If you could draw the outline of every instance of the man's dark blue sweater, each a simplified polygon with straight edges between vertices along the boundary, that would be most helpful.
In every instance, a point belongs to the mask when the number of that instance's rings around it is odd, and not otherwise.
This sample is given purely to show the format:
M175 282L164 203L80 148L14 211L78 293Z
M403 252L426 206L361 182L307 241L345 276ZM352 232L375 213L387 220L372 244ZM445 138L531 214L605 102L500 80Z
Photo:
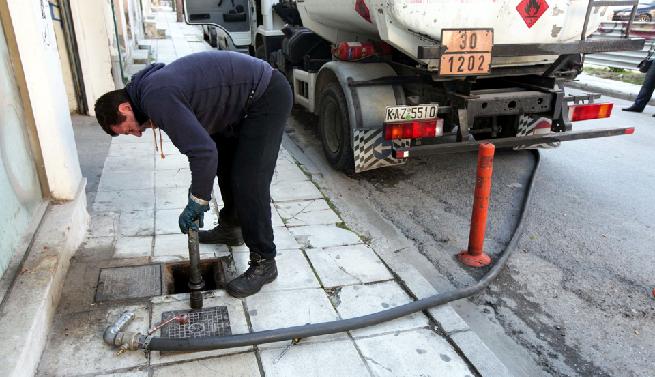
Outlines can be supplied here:
M218 158L216 146L210 135L224 131L228 127L235 125L243 119L251 91L255 92L252 101L256 101L268 86L272 72L270 65L263 61L240 53L220 51L210 51L188 55L167 65L155 64L147 67L134 75L126 87L137 121L143 125L149 118L158 127L165 131L175 146L188 157L192 174L191 192L194 196L206 200L210 199L214 178L217 172Z

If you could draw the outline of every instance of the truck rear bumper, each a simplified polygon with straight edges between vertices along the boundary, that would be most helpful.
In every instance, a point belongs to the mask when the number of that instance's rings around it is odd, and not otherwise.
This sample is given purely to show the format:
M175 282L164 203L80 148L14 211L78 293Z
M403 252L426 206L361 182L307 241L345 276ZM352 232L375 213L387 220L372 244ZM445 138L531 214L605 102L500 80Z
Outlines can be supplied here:
M542 135L531 135L520 137L513 137L507 138L476 141L470 141L418 146L412 146L409 150L410 152L407 157L415 157L472 151L476 151L481 143L492 143L498 148L516 147L527 148L534 147L543 144L554 143L558 142L603 137L608 137L634 133L634 128L616 128L612 129L602 129L578 131L558 132ZM408 150L402 150L394 149L393 152L394 157L398 153L402 154Z

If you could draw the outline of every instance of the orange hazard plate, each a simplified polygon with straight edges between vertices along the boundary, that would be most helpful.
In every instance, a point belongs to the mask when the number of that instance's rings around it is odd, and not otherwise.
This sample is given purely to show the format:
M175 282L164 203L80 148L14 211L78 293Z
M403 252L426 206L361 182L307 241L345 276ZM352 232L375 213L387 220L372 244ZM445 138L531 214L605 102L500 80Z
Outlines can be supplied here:
M490 71L491 57L491 53L493 45L493 29L443 29L441 39L444 50L440 59L440 76L459 76L488 74Z

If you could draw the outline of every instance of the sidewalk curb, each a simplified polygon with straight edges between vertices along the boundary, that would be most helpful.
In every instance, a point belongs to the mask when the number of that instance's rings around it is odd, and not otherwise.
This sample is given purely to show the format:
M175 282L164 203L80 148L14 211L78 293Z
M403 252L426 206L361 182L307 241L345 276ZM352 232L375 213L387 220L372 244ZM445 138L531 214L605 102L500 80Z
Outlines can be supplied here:
M74 200L60 204L50 204L47 208L40 224L14 282L7 294L1 308L4 325L0 329L0 334L5 341L0 347L1 354L0 375L13 377L32 376L36 374L54 324L54 320L72 257L83 240L89 223L89 215L86 208L86 197L85 193L86 178L82 179Z
M577 89L584 90L596 93L609 97L618 98L630 101L634 101L638 94L630 93L622 91L617 91L616 89L598 85L591 84L580 81L572 81L564 84L565 87ZM648 105L655 106L655 98L649 101Z
M486 345L459 314L454 310L450 304L446 304L423 311L426 315L438 325L440 331L446 340L457 349L460 354L481 377L492 377L513 376L504 364ZM379 257L396 278L403 288L415 299L426 298L439 293L423 276L415 267L406 263L399 257L394 255L393 250L384 250L391 248L371 242L369 246ZM283 146L309 176L311 180L319 189L323 195L327 197L325 189L315 178L323 176L316 167L310 157L285 134L283 138ZM406 249L413 246L408 244L406 245L396 245L390 249L400 246ZM391 223L386 226L393 228L393 233L400 233Z

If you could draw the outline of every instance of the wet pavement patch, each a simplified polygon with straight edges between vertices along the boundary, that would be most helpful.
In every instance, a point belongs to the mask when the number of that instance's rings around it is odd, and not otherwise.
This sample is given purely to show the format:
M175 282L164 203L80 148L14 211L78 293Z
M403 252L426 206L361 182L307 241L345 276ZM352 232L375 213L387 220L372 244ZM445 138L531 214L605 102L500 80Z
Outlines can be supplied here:
M151 264L149 265L131 266L107 268L100 269L99 279L95 297L95 302L118 300L142 298L162 295L161 265L157 264Z
M161 328L161 338L189 338L231 335L231 329L227 306L218 306L216 307L211 307L198 310L178 310L162 312L162 322L179 315L186 315L187 320L182 323L175 320Z

